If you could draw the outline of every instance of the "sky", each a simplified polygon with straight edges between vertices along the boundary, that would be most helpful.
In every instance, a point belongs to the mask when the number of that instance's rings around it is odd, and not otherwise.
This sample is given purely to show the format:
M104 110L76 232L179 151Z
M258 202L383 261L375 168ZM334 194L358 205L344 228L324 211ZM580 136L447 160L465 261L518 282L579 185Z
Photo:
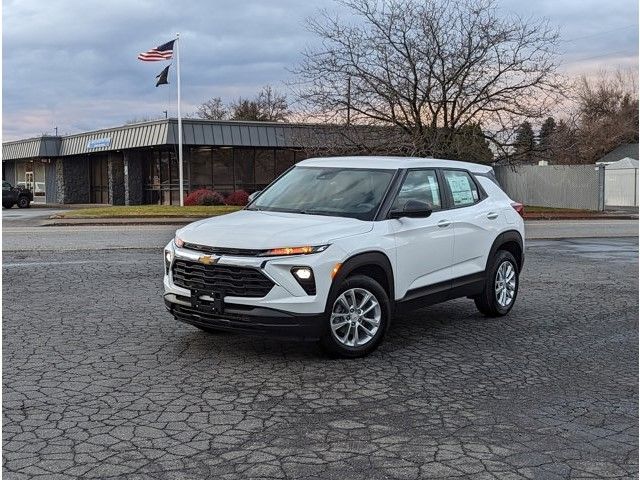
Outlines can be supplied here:
M138 54L172 39L177 31L181 39L182 114L193 113L199 104L209 98L219 96L226 101L252 96L264 85L269 84L286 93L291 68L300 61L300 51L318 41L306 30L305 20L322 8L339 11L340 7L332 0L111 0L107 2L80 0L4 0L2 15L2 125L3 141L55 133L68 134L120 125L130 120L163 116L166 109L170 117L176 114L176 92L174 86L155 87L155 76L164 68L165 62L141 62L136 59ZM636 0L540 0L525 2L521 0L498 0L501 11L526 16L546 17L561 33L561 71L570 76L591 75L600 70L621 67L638 69L638 4ZM175 85L175 70L169 73L169 81Z

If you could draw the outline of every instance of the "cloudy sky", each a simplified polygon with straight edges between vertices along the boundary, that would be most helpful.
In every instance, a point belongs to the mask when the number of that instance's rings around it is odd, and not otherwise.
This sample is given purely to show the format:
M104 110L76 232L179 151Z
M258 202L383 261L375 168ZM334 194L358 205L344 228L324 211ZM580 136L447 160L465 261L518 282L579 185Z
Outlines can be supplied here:
M164 64L136 61L137 54L170 40L179 30L182 40L182 92L184 112L193 112L198 104L210 97L219 96L226 100L253 95L262 85L271 84L286 92L285 81L291 77L288 69L299 61L299 53L303 46L313 44L314 39L305 29L304 20L322 7L337 9L332 0L147 0L111 0L107 2L80 0L4 0L3 5L3 82L3 141L54 132L55 125L62 135L117 125L129 120L161 116L164 109L175 115L175 88L166 86L155 89L155 78ZM601 69L638 66L638 0L541 0L526 2L519 0L500 0L500 6L506 12L546 17L561 30L562 69L569 75L590 74Z

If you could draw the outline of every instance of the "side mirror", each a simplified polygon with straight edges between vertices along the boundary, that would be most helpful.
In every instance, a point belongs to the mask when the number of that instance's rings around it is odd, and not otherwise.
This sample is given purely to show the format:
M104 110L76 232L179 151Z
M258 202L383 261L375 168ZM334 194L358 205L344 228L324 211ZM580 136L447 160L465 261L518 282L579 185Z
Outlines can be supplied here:
M256 191L252 193L248 196L248 203L250 203L261 193L261 189L260 191Z
M404 217L409 218L426 218L430 216L432 212L431 206L425 202L414 200L408 200L404 206L401 210L393 210L389 212L389 218L395 219L399 219Z

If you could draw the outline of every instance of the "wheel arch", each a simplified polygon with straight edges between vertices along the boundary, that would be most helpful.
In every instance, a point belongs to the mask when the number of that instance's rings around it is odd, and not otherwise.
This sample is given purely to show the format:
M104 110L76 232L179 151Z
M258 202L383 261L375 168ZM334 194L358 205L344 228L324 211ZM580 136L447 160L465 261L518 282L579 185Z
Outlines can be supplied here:
M522 236L517 230L509 230L500 234L494 241L487 259L487 263L485 267L485 271L489 268L489 264L498 250L505 250L512 254L516 260L519 272L521 271L524 263L524 249Z
M390 304L394 305L395 296L394 277L393 270L389 259L386 254L379 251L369 251L356 254L344 261L332 282L330 293L327 299L327 303L326 308L330 308L332 299L335 295L335 290L342 281L351 276L360 274L368 276L379 282L389 297Z

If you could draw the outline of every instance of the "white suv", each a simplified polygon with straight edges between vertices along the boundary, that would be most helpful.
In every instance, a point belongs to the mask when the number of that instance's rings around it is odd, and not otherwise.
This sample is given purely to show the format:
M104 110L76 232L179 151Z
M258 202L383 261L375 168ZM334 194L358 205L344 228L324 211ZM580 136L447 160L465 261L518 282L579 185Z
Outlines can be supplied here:
M381 342L394 314L407 308L421 307L459 297L472 297L479 311L488 316L507 315L515 302L524 255L524 225L516 205L497 185L491 167L470 163L433 159L381 157L310 158L292 167L251 200L247 208L231 214L198 221L180 229L165 250L164 298L167 307L175 318L207 331L230 330L315 340L334 356L359 357L372 352Z

